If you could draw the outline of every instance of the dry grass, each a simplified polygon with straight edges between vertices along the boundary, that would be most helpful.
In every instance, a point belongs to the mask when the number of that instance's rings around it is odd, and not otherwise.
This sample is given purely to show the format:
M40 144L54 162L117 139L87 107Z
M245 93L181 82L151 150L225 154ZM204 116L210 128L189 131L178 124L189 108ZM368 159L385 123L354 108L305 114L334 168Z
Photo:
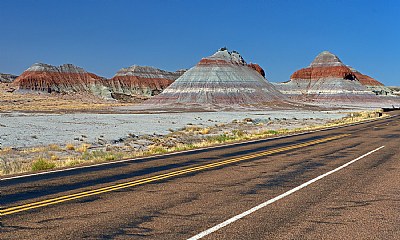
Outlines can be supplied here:
M91 145L92 144L83 143L82 145L77 148L76 147L76 151L82 153L86 152ZM71 149L69 150L74 150L72 149Z
M10 153L12 150L12 148L10 147L6 147L1 149L0 150L0 157L2 155L6 155Z
M69 143L67 145L66 143L65 149L68 150L75 150L75 146L73 144Z

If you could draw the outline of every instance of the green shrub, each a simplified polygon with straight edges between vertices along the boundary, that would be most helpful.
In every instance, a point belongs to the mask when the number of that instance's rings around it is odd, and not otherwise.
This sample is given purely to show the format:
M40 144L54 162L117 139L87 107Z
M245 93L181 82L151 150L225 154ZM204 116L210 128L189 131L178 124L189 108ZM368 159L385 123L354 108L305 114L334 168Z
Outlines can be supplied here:
M31 167L32 171L36 171L52 169L56 167L56 165L55 163L45 159L41 158L38 159L32 163Z
M276 135L278 134L278 131L274 130L268 130L264 132L265 134Z
M245 134L246 133L242 130L232 130L232 134L238 137L243 137Z
M150 154L163 154L168 152L168 149L165 148L160 146L156 146L154 147L149 150Z
M222 135L212 136L208 137L207 140L211 143L215 142L222 143L227 142L227 141L235 139L235 137L226 135L227 134L220 134Z

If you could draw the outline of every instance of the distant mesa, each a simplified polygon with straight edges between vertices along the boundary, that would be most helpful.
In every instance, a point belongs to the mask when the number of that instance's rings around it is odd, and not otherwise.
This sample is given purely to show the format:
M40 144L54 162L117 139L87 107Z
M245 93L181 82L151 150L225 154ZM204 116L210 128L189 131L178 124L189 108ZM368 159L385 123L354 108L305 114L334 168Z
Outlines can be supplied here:
M184 70L179 70L175 72L170 72L158 69L153 67L132 65L132 66L127 68L123 68L118 71L113 78L109 80L108 84L115 97L119 94L133 96L146 97L150 97L156 95L160 93L178 78L186 71Z
M275 87L264 78L265 74L261 67L255 64L247 64L240 54L235 51L229 52L226 48L222 48L214 54L208 57L201 59L199 63L186 72L160 94L152 98L145 102L147 104L192 104L231 105L266 104L281 103L286 101L286 97L274 88Z
M305 101L327 102L340 102L363 103L367 101L377 102L380 100L357 79L357 73L353 72L350 68L343 64L341 60L336 56L328 51L324 51L317 56L311 64L307 67L294 72L288 82L282 83L276 85L279 90L293 99L297 99Z
M23 72L23 74L16 79L13 84L18 91L38 91L50 93L61 93L87 92L104 97L111 97L109 89L104 86L106 79L86 71L82 68L69 64L58 66L59 67L41 63L36 63Z
M8 74L0 73L0 83L10 83L14 81L18 76L12 75L13 74Z

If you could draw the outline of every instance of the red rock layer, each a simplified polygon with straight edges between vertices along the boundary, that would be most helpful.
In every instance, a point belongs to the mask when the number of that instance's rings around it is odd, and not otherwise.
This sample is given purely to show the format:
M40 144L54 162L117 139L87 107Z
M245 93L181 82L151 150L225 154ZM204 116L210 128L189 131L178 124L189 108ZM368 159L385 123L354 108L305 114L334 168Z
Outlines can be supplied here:
M263 69L257 64L256 64L251 63L247 65L252 68L258 72L262 76L265 78L265 73Z
M324 67L310 67L301 69L292 74L291 79L298 79L317 80L323 78L332 78L351 79L355 79L355 75L354 74L348 67L344 66L326 66Z
M243 64L235 62L229 62L224 60L216 59L210 59L204 58L200 60L200 62L196 65L201 66L224 65L234 64L239 65L246 65L246 63ZM257 64L249 63L251 64L247 64L247 66L255 70L261 75L265 78L265 73L263 69Z
M287 98L262 76L263 70L257 65L248 65L241 56L240 54L234 51L230 52L223 48L218 51L214 54L201 60L199 64L190 69L167 88L160 94L146 101L145 104L157 105L161 104L171 106L173 105L182 106L194 104L198 106L213 105L222 105L226 106L241 105L246 105L269 106L275 107L279 105L287 105Z
M94 84L104 84L104 79L94 74L90 73L74 73L58 72L36 71L26 71L13 82L14 86L22 90L30 90L39 91L54 92L52 91L61 92L80 91L84 91L89 89L89 85Z
M223 65L232 64L224 60L216 59L211 59L203 58L203 60L202 58L198 64L197 64L198 66L207 65Z
M356 77L362 85L375 86L385 86L382 83L367 75L365 75L359 72L353 72Z
M115 88L124 89L133 89L137 88L146 89L150 89L156 94L160 92L174 82L174 80L163 78L147 78L135 76L114 76L110 81L110 82Z

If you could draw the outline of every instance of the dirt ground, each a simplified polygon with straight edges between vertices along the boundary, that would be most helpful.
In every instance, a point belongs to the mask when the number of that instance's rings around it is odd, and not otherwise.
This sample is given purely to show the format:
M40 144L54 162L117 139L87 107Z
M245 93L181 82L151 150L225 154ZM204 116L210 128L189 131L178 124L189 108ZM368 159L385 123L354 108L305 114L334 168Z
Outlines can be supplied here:
M127 106L131 104L127 103L123 103L113 100L107 100L88 94L79 93L71 94L55 94L57 93L50 94L37 92L33 93L25 93L21 94L9 92L11 88L11 84L4 83L0 83L0 112L44 112L52 113L73 112L86 112L105 111L113 107Z

